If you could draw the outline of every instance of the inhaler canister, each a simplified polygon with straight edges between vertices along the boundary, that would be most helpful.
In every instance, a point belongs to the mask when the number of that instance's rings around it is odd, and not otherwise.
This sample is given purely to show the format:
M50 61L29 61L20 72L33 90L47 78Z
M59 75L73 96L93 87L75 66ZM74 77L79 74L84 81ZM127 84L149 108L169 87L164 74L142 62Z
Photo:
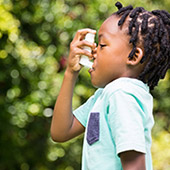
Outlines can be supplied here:
M79 62L80 64L88 68L92 68L93 62L89 60L88 56L82 55ZM94 43L95 34L91 33L87 33L85 37L85 40L90 42L93 43ZM92 51L90 47L86 46L85 45L84 49L90 52Z

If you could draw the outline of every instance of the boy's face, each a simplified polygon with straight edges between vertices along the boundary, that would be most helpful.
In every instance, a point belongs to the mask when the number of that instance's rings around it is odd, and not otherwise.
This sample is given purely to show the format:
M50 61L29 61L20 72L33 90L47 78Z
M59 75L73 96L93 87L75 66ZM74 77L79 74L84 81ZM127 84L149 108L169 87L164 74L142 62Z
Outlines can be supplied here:
M104 87L109 83L114 80L121 77L130 77L130 70L128 65L127 62L130 51L131 52L132 48L129 44L129 38L127 34L125 29L127 29L126 26L119 28L118 25L119 18L114 15L105 20L104 22L101 27L100 27L98 36L99 38L99 44L97 48L97 52L94 55L94 60L93 69L90 71L92 84L96 87Z

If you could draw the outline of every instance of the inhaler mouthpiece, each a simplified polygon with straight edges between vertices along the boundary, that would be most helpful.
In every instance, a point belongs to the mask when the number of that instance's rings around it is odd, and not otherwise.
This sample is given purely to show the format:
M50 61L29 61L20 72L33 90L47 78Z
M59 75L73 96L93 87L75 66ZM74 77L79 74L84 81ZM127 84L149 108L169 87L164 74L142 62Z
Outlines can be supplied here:
M88 68L92 68L93 62L89 60L88 56L82 55L79 62L80 64ZM85 40L90 42L93 43L94 43L95 34L91 33L87 33L85 37ZM90 47L86 46L85 45L84 49L90 52L92 51Z

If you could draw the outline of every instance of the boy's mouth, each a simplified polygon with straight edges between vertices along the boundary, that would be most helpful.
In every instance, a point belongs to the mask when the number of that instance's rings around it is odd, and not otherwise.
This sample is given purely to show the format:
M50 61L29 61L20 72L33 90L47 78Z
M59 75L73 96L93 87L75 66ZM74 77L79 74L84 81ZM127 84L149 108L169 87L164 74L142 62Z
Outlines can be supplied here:
M95 69L93 67L87 71L90 73L91 74Z

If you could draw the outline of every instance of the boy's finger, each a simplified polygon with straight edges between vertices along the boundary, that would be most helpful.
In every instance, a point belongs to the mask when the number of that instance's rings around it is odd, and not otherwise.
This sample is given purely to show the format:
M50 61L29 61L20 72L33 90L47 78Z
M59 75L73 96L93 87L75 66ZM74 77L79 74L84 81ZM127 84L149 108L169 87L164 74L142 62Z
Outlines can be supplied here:
M76 55L85 55L89 57L94 57L91 55L93 54L88 51L87 50L78 48L76 51Z
M96 53L97 52L97 48L93 48L92 50L92 54Z
M88 46L92 48L95 48L96 47L95 43L92 43L85 40L81 40L83 41L79 41L77 44L78 47L81 47Z

